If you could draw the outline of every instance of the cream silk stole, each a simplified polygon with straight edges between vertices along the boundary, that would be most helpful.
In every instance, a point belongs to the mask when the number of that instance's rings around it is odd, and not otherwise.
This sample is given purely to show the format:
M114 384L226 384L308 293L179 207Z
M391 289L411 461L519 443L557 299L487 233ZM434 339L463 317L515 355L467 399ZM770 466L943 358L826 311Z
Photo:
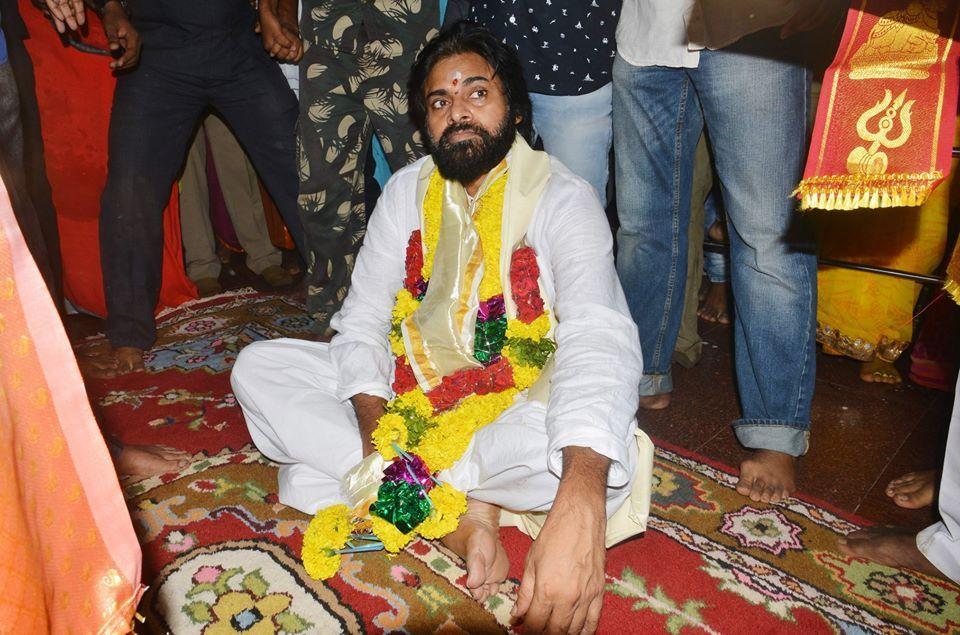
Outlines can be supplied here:
M456 182L444 181L441 224L431 277L425 297L415 312L401 326L408 361L421 388L427 391L438 386L442 378L458 371L482 366L474 357L474 334L479 301L478 291L483 274L482 247L464 186ZM500 274L508 319L516 317L516 307L511 295L509 270L513 251L523 240L537 204L550 176L550 159L546 153L533 151L518 134L504 163L489 173L478 191L477 201L504 172L508 172L502 211ZM432 159L428 159L420 170L417 199L421 213L421 228L425 223L423 208L427 185L435 167Z

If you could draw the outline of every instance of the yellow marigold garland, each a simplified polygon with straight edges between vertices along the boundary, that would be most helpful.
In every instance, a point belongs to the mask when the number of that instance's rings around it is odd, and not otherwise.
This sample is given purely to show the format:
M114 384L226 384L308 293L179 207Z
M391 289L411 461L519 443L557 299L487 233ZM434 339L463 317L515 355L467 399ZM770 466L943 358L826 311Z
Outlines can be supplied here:
M409 533L402 533L391 523L377 516L372 516L371 521L371 528L373 533L383 544L385 550L391 553L397 553L411 541L414 536L413 532Z
M394 445L404 448L407 444L408 432L405 420L395 413L387 413L378 420L378 425L371 435L371 439L375 447L385 460L389 461L397 456Z
M335 574L341 564L341 556L335 552L345 546L353 527L353 512L345 505L336 505L318 511L314 519L310 524L304 536L302 552L303 563L308 574L317 579L325 579Z
M378 451L387 462L404 453L411 453L419 457L432 474L451 467L461 458L476 431L495 420L502 412L511 406L518 395L532 385L540 375L541 369L521 362L507 344L500 353L511 365L514 385L499 392L468 395L452 409L436 413L430 400L419 386L397 395L388 405L388 412L381 417L371 439ZM403 533L392 523L376 515L369 518L370 530L388 552L397 553L417 535L430 539L439 538L455 530L466 507L466 495L447 483L438 483L428 494L431 506L430 514L409 533ZM340 565L340 555L335 552L344 548L357 518L344 504L318 511L304 538L303 559L308 573L319 580L332 576ZM495 181L477 203L474 218L483 250L484 272L479 291L480 298L490 298L502 293L500 273L502 208L506 179L505 173ZM432 270L433 256L439 237L444 182L435 171L431 178L424 204L422 277L428 281ZM389 335L391 350L397 358L406 353L398 326L418 308L420 302L404 287L397 293L391 319L393 327ZM516 319L507 319L506 338L538 343L548 336L552 324L545 309L538 318L528 325ZM412 443L405 419L397 411L405 412L431 424L419 437L416 443ZM366 514L366 507L356 512Z
M431 490L429 496L434 508L434 513L425 521L417 527L417 532L425 538L430 539L440 538L454 531L458 526L460 516L466 511L467 505L465 494L448 484L444 483Z

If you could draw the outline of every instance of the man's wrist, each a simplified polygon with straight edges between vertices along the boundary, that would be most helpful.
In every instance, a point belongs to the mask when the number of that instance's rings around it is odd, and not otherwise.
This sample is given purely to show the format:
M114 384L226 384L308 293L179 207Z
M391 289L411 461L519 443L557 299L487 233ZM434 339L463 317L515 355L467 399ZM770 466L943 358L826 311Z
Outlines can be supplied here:
M280 0L277 4L275 13L280 24L299 35L299 27L300 17L298 13L298 6L296 1L291 2L289 1Z
M362 440L368 441L376 427L378 421L385 411L386 400L381 397L361 393L353 396L350 398L357 417L358 425Z
M569 446L562 449L562 473L556 499L563 504L568 498L577 505L600 509L605 514L606 484L611 462L609 458L587 447Z

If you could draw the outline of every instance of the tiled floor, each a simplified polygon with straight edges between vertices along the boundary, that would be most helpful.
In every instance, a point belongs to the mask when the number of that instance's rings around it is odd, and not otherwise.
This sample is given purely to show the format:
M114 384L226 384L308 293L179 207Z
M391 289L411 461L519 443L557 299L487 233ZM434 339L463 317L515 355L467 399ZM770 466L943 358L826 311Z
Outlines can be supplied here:
M907 382L896 387L861 382L856 362L819 353L810 450L800 463L799 490L872 521L918 529L930 524L934 510L903 510L892 504L882 491L891 479L909 471L941 466L953 395L928 390ZM729 424L739 413L733 378L730 327L701 322L700 331L705 343L702 361L690 370L674 365L674 395L670 407L663 411L642 413L641 425L651 436L698 453L735 468L746 454L735 438ZM265 283L246 269L238 255L234 255L220 279L228 290L245 286L267 290ZM102 321L73 315L67 322L72 338L80 338L102 330Z
M800 464L799 486L801 491L875 522L919 528L929 525L933 510L902 510L891 503L883 491L889 480L907 471L941 466L953 396L905 383L898 386L871 384L860 381L856 362L818 353L816 390L813 402L811 448ZM701 336L706 342L701 362L690 370L674 365L674 396L670 407L658 412L642 411L641 425L651 436L697 452L734 468L747 453L736 440L729 424L739 413L733 378L730 327L701 322Z

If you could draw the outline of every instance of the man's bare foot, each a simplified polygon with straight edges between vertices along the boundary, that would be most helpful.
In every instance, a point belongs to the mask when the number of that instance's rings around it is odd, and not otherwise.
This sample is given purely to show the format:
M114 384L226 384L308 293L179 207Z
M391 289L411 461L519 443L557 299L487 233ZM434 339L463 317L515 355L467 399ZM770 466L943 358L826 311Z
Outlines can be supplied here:
M936 577L945 577L922 553L916 544L916 533L894 527L873 527L859 530L838 539L838 549L845 555L868 559L883 565L900 568L908 568Z
M696 314L705 321L724 324L729 324L730 320L727 302L728 285L725 283L715 283L711 282L704 299L703 304Z
M134 480L138 480L155 475L180 471L190 463L190 454L167 446L145 445L143 446L123 446L116 460L116 467L121 478L128 478Z
M124 346L114 348L114 355L117 360L119 374L125 374L135 372L141 372L145 370L143 350L138 348Z
M86 377L92 377L100 379L109 379L117 376L117 361L112 349L108 345L98 346L79 350L77 358L78 363L81 373Z
M443 538L442 542L464 560L468 571L466 585L477 602L484 602L498 591L500 583L505 580L509 570L509 560L500 540L499 531L500 508L491 504L468 498L467 512L461 517L458 529Z
M641 408L649 410L659 410L667 408L669 406L671 399L671 392L656 395L640 396L639 400L639 404Z
M926 471L911 472L891 481L886 488L885 492L888 497L892 498L896 505L904 508L915 509L931 506L934 501L939 472L935 470L924 470Z
M80 350L78 360L81 372L86 376L102 379L108 379L134 372L141 372L145 369L142 350L134 347L118 347L114 348L105 343Z
M773 503L779 503L794 493L796 489L795 480L796 458L787 454L776 451L761 449L754 451L752 455L741 463L740 478L736 486L738 492L756 502Z
M860 376L862 380L871 383L876 383L897 384L902 382L901 375L892 363L876 357L872 360L861 364Z

